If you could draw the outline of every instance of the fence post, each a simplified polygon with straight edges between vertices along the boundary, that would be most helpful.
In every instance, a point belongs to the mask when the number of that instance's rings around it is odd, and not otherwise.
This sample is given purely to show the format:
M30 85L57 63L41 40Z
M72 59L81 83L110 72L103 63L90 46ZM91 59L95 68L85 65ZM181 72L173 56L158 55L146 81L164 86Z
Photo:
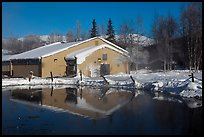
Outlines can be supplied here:
M102 74L101 76L104 80L106 85L109 85L109 83Z
M51 71L50 73L52 82L53 82L53 76Z
M52 96L53 92L53 87L52 85L51 92L50 96Z
M82 99L82 88L80 88L80 99Z
M79 71L80 75L80 79L82 82L82 71L81 70Z
M31 81L33 73L34 72L30 71L29 76L29 83Z
M29 83L31 80L31 76L29 76Z
M135 84L135 81L131 75L130 76L130 77L134 84Z
M191 74L192 82L194 82L194 76L192 72Z

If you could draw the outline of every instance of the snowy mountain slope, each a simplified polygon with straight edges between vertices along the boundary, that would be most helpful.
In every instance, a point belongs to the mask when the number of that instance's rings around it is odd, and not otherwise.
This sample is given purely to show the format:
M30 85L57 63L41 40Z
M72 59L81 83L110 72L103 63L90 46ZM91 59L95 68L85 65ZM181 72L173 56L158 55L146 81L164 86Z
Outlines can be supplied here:
M41 40L46 42L49 41L49 35L39 35L39 36ZM20 37L22 38L18 38L18 40L22 41L26 38L24 37ZM66 36L62 36L63 41L65 41L66 40ZM38 35L37 34L37 36L38 36Z
M139 42L139 45L146 46L154 44L154 40L145 36L138 34L131 34L133 35L129 35L128 37L130 40L132 36L133 40L133 43L135 43ZM119 40L121 36L120 35L116 35L116 40Z
M145 36L138 34L134 34L130 35L126 38L131 39L132 37L133 41L134 44L139 42L139 45L144 46L148 46L154 44L154 39L149 38ZM119 35L115 35L116 41L123 41L124 37L125 36ZM100 37L104 38L108 38L107 37L106 35L104 35Z
M131 35L130 34L128 38L130 39L131 36L132 36L134 44L135 43L137 43L139 41L139 44L145 46L152 45L154 42L154 40L145 36L137 34L133 34ZM49 39L49 35L39 35L40 39L43 41L47 42ZM116 41L120 41L122 37L121 35L115 35ZM23 41L25 38L26 37L22 37L17 39ZM66 40L66 36L62 36L63 41L64 41ZM104 35L100 37L105 38L108 36ZM138 39L139 37L139 40Z

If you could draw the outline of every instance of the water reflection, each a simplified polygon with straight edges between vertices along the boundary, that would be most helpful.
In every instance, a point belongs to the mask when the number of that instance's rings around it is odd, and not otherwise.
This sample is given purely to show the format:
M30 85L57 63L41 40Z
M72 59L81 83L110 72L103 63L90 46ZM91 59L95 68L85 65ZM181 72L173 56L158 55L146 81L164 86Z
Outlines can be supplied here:
M28 102L36 104L42 104L42 89L28 89L30 90L26 89L15 89L17 90L13 90L11 93L11 100L13 101L20 102L24 103L22 102L26 103Z
M60 111L67 112L78 115L91 118L92 119L97 119L104 118L111 114L125 105L132 100L135 96L135 92L124 90L115 89L106 87L100 89L94 88L85 87L81 88L72 87L68 87L60 89L54 89L53 86L50 90L50 88L46 88L34 90L34 89L15 90L11 91L11 100L14 101L26 104L36 104L36 106L41 106L45 108L51 109L56 111Z
M2 106L3 110L2 112L3 134L41 134L39 133L47 134L124 134L143 134L197 134L202 133L202 107L190 108L188 104L191 100L186 101L181 97L160 92L140 91L133 91L122 89L117 89L105 87L98 89L100 88L78 87L71 86L67 87L63 87L41 88L33 89L33 86L29 89L18 89L8 90L8 92L2 92Z

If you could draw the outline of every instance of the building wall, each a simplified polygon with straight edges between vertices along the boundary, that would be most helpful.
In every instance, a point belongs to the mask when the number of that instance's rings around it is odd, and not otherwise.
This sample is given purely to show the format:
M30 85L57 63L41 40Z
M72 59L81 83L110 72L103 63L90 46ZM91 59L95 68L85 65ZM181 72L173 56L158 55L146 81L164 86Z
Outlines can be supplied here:
M106 44L105 42L97 38L98 39L94 39L79 45L68 49L68 50L63 51L47 57L43 57L42 60L42 77L48 77L50 76L50 72L54 73L53 74L53 76L65 76L66 68L66 63L64 59L64 58L66 55L71 53L77 50L78 50L92 46L96 45L97 47L97 45ZM57 59L58 60L54 62L55 59Z
M91 40L83 43L74 47L72 47L64 51L45 57L44 56L41 60L41 64L39 65L12 65L13 75L13 77L27 77L29 73L31 70L33 71L35 76L40 76L44 78L45 77L50 77L50 72L52 72L53 76L65 76L66 74L66 67L67 65L65 60L64 59L65 56L75 51L92 46L96 45L97 46L103 44L108 44L98 38L95 39ZM81 68L79 69L84 69L81 71L83 71L85 75L90 76L90 70L88 73L88 68L84 66L89 63L94 63L99 57L101 58L103 52L108 54L108 61L103 63L107 63L110 64L110 74L114 74L120 72L128 73L128 65L126 64L122 64L114 63L113 59L119 56L120 54L114 51L108 49L104 49L98 51L89 57L87 57L87 61L83 64L78 66Z
M121 62L120 60L124 55L121 54L108 48L105 48L98 50L94 52L90 55L86 57L85 61L81 64L78 65L78 70L82 70L83 75L91 77L100 76L100 68L101 64L110 64L110 74L116 74L120 72L127 73L128 73L128 64L125 62ZM104 54L107 54L107 60L104 61L102 58L103 53ZM98 58L102 59L100 60L102 61L98 61Z
M10 64L2 64L2 72L10 71Z
M10 76L11 74L11 68L10 63L8 64L9 63L4 64L2 61L2 75L6 75Z
M13 77L28 77L31 70L32 72L33 70L33 75L37 76L41 76L40 73L39 65L12 65L13 73Z

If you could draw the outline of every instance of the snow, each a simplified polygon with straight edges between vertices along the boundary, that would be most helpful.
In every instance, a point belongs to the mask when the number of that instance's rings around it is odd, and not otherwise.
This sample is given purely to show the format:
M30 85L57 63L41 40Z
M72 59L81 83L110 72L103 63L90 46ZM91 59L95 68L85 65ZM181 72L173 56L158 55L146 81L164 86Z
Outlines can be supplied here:
M12 56L10 59L18 59L33 58L38 58L51 55L57 52L58 51L64 50L71 47L76 44L80 42L75 42L65 43L57 42L55 43L54 43L44 46L28 51Z
M131 34L132 38L133 38L133 42L135 43L139 42L139 46L140 45L144 47L149 46L155 43L154 39L149 38L145 36L138 34ZM116 40L120 40L120 37L122 36L118 35L115 35ZM129 37L130 39L130 34ZM107 36L102 36L105 37Z
M11 51L4 49L2 49L2 55L6 55L11 54Z
M14 55L11 55L11 51L4 49L2 49L2 61L9 61L10 57Z
M199 86L197 83L191 82L187 84L189 85L186 87L190 90L197 90L198 89L197 86ZM202 88L201 87L201 89L202 89Z
M52 55L68 49L70 48L86 42L91 40L95 38L97 37L95 37L84 41L76 42L63 43L59 42L54 43L40 47L29 51L27 51L13 56L9 59L21 59L30 58L28 59L34 58L38 58L50 56Z
M134 43L138 42L138 38L140 38L139 40L139 44L143 46L147 46L151 45L155 43L154 39L149 38L145 36L138 34L132 34L133 40ZM38 35L40 39L41 40L46 42L48 41L48 37L51 35ZM115 35L116 40L119 41L121 36L119 35ZM22 41L26 38L24 37L20 37L22 38L18 38L18 40ZM103 35L100 37L106 39L107 37L107 35ZM62 36L63 41L64 41L66 40L66 36ZM2 40L6 41L8 40L3 38Z
M113 43L110 42L106 40L101 37L98 38L105 42L120 50L124 52L124 53L128 53L128 51L127 51L122 48L118 46Z
M24 59L29 58L29 59L45 57L50 56L52 55L68 49L72 47L76 46L97 38L98 37L93 37L95 38L91 38L83 41L78 42L74 42L64 43L58 42L43 46L35 49L18 54L11 57L10 59ZM103 40L104 41L113 46L112 48L117 49L121 52L122 51L126 53L128 53L127 51L112 43L107 41L107 40L104 39L99 37L99 39Z
M180 95L180 96L189 98L194 97L201 97L202 99L202 71L201 71L194 73L195 79L193 83L189 77L189 71L183 70L170 71L165 73L161 72L153 72L141 70L142 71L135 72L131 72L131 74L125 74L121 73L114 75L109 75L105 76L105 77L109 83L109 87L117 88L130 89L135 88L143 90L151 91L156 92L161 91L159 92L169 93L173 95ZM51 82L51 78L45 78L33 77L30 82L29 82L28 78L8 78L2 79L2 87L5 88L19 86L34 86L38 85L42 86L47 85L47 86L56 85L78 85L85 86L100 87L105 85L103 78L99 77L91 78L87 77L83 77L83 81L81 83L79 75L73 78L56 78L52 81ZM133 82L130 77L130 75L132 76L135 81L134 85Z
M35 36L39 36L40 40L45 41L45 42L49 40L48 37L49 39L50 35L37 35ZM20 37L22 38L18 38L18 40L22 41L26 38L24 37ZM62 36L62 39L65 40L66 38L66 36Z
M13 55L3 55L2 53L2 61L9 61L11 56Z
M76 51L72 53L67 55L66 57L65 55L65 59L77 57L77 64L82 64L85 60L86 57L90 55L94 52L100 49L107 48L108 48L117 52L122 53L120 54L126 55L123 51L119 50L116 48L112 46L105 44L104 44L97 46L93 46L79 50Z
M124 90L125 92L134 91L135 88L139 90L146 91L151 94L154 93L153 99L160 101L168 101L182 103L186 103L187 107L194 108L202 106L202 71L194 73L195 78L193 83L189 77L189 70L178 70L166 72L167 73L161 72L153 72L149 70L141 70L136 72L132 72L129 74L119 73L115 75L110 75L104 76L109 83L108 87L114 89L118 90L107 91L106 94L110 94L119 90L117 89ZM43 78L35 77L29 82L28 78L8 78L2 79L2 92L7 91L4 89L28 89L51 88L64 88L67 86L74 86L72 87L80 86L82 89L84 86L88 86L92 88L102 88L106 87L103 78L99 77L92 78L83 76L83 80L81 82L78 75L73 78L54 78L53 82L50 78ZM135 85L130 77L130 74L135 81ZM138 94L135 93L136 98ZM182 100L179 98L181 96Z

